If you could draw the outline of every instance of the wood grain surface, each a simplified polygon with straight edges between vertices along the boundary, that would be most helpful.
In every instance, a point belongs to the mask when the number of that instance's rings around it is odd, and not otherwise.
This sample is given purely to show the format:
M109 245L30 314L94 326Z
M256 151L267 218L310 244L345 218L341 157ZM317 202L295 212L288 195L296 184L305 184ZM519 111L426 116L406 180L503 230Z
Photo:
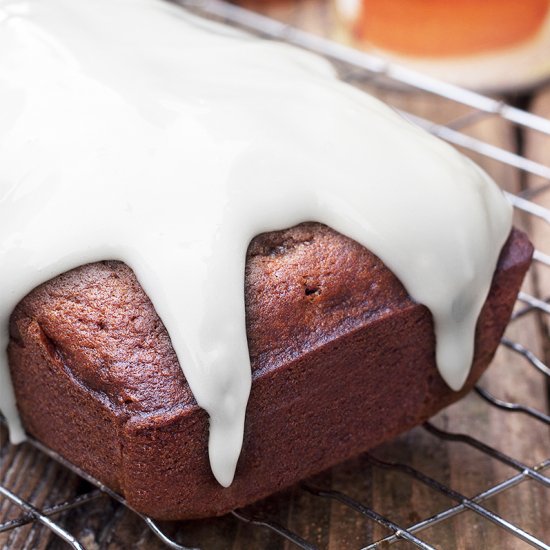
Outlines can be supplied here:
M340 490L405 528L454 504L451 500L403 474L374 467L365 454L308 481L312 486ZM515 470L462 443L443 441L419 427L372 451L375 457L408 464L466 496L470 497L516 474ZM335 501L314 496L300 487L296 487L253 507L252 512L269 518L287 527L320 548L335 550L356 550L389 534L388 530ZM473 393L433 418L433 424L449 431L470 434L532 467L550 456L549 430L543 424L522 414L499 411ZM58 503L89 490L87 484L28 445L9 446L3 427L0 432L0 482L39 508ZM107 497L102 497L79 508L55 517L88 549L159 549L164 548L139 517ZM212 520L167 524L162 527L182 543L208 549L291 549L293 545L265 528L244 524L231 516ZM501 346L493 365L482 379L481 385L500 399L524 403L549 413L548 388L542 375L515 353ZM440 549L511 549L530 548L527 544L469 510L419 533L422 539ZM485 501L484 506L550 544L550 492L532 480ZM531 132L520 132L510 124L496 117L484 117L463 130L468 134L550 165L550 138ZM426 94L392 90L368 80L363 87L396 107L445 124L467 115L472 109ZM334 35L334 20L331 6L322 0L286 1L260 5L264 12L309 30L327 35ZM549 317L531 312L510 323L506 336L522 344L550 364ZM533 195L535 201L550 208L550 189L547 181L524 176L516 170L477 155L471 155L508 191L528 193L543 189ZM0 550L54 549L67 547L42 526L35 523L0 534ZM516 215L516 224L529 232L538 248L550 254L550 229L548 225L523 215ZM544 299L550 298L550 268L534 266L529 273L523 289ZM550 90L550 86L526 96L504 98L550 118ZM20 510L4 498L0 498L0 522L21 516ZM414 548L409 542L397 542L395 548Z

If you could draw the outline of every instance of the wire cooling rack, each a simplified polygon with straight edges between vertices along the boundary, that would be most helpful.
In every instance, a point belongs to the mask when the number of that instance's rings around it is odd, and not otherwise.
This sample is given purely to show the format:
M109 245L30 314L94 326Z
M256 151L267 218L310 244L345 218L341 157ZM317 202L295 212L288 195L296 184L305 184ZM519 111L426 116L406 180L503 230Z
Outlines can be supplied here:
M440 82L372 56L238 7L216 0L176 2L196 12L252 31L268 39L283 40L327 57L335 63L343 78L357 85L374 82L408 88L469 107L466 114L442 125L403 111L403 114L435 135L473 153L492 159L508 169L515 169L525 177L538 176L541 184L518 193L507 193L517 212L527 218L527 226L533 218L550 225L550 210L536 202L536 198L550 188L550 167L516 153L468 135L467 128L485 118L497 117L514 125L519 135L528 131L550 136L550 121L507 103ZM365 460L372 468L401 473L448 500L449 504L440 511L408 524L399 524L344 492L324 488L315 481L304 482L298 489L318 499L334 500L380 526L388 533L380 539L363 542L362 550L373 549L405 541L422 549L442 548L422 540L423 534L427 529L468 511L508 532L516 540L535 548L550 550L550 540L542 540L491 509L486 503L497 494L509 492L519 485L534 484L546 490L546 510L550 501L550 457L536 464L529 465L502 452L485 442L470 436L441 429L428 421L422 428L437 438L473 447L490 459L512 468L516 473L470 497L438 481L425 472L404 463L382 460L370 454L365 455ZM74 549L86 548L70 532L71 525L65 525L63 513L76 509L86 510L88 503L104 498L111 498L126 506L124 499L31 437L29 443L91 484L88 490L67 501L40 508L18 495L16 490L0 483L0 497L11 502L20 512L17 517L0 523L0 534L14 531L30 523L40 523ZM503 415L521 415L530 421L550 426L550 417L545 411L535 409L528 403L509 402L498 398L479 385L473 390L491 409ZM298 547L309 550L317 547L289 528L264 515L248 510L237 510L231 513L236 520L269 530ZM543 326L550 322L550 288L538 296L520 292L511 324L523 322L528 317L536 315ZM547 384L550 377L550 367L520 343L504 338L501 344L541 376L542 384ZM189 548L177 542L170 532L150 518L138 514L155 535L168 547L182 550ZM533 269L549 271L550 265L550 250L536 249ZM8 538L4 548L11 548ZM7 444L0 456L5 457Z

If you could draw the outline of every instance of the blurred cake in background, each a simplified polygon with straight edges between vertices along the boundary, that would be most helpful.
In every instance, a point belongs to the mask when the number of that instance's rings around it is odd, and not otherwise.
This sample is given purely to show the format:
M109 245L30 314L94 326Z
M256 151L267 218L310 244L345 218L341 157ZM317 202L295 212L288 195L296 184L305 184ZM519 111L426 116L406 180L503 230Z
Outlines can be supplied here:
M491 90L522 88L532 86L550 76L550 0L334 0L339 21L338 38L353 45L442 79L472 88Z
M429 57L465 56L496 51L523 43L539 32L548 14L550 2L545 0L336 0L340 13L349 23L350 31L357 40L391 52L408 56Z

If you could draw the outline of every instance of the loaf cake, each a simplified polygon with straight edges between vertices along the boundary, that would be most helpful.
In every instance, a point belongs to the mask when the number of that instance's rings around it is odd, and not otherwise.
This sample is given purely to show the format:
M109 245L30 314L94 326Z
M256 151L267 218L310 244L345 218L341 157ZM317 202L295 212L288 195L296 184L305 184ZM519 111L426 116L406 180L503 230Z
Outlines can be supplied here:
M247 255L246 288L247 322L253 377L242 456L232 486L223 489L212 476L208 461L208 419L205 411L198 407L182 373L164 327L130 269L122 263L106 262L82 266L39 287L19 304L11 320L9 354L13 380L24 425L31 434L122 495L134 509L160 519L184 519L222 514L261 498L372 447L420 423L468 392L491 360L510 315L517 292L533 252L525 235L513 230L501 254L491 290L478 322L474 365L463 390L454 393L439 376L434 361L433 325L429 311L410 298L401 284L377 257L355 242L319 224L305 224L285 231L261 235L252 242Z
M0 325L0 348L9 348L9 356L0 354L0 408L7 419L12 443L23 441L27 431L119 493L137 510L165 520L219 514L262 497L409 428L467 391L494 354L532 252L526 237L512 230L512 207L489 176L455 150L409 123L386 106L339 81L330 65L318 57L203 20L160 0L0 0L0 100L8 116L0 123Z

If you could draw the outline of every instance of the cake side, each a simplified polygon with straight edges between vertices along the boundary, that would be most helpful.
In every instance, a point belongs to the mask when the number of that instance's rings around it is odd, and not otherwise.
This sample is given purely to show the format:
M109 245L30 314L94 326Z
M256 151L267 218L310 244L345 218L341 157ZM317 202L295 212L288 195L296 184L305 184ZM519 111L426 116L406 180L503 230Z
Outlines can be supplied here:
M434 341L431 317L426 308L413 302L394 275L375 256L356 243L320 224L303 224L292 229L256 237L248 250L246 281L247 326L254 381L248 411L244 448L233 486L223 490L212 477L207 456L208 415L196 405L177 362L166 331L130 269L117 261L80 267L37 288L20 303L12 317L9 353L13 380L23 421L29 433L123 494L134 508L158 518L177 519L220 514L258 499L392 437L418 423L467 392L493 356L531 257L532 248L525 236L515 230L503 250L488 299L478 323L475 364L464 391L452 392L438 375L434 362Z

